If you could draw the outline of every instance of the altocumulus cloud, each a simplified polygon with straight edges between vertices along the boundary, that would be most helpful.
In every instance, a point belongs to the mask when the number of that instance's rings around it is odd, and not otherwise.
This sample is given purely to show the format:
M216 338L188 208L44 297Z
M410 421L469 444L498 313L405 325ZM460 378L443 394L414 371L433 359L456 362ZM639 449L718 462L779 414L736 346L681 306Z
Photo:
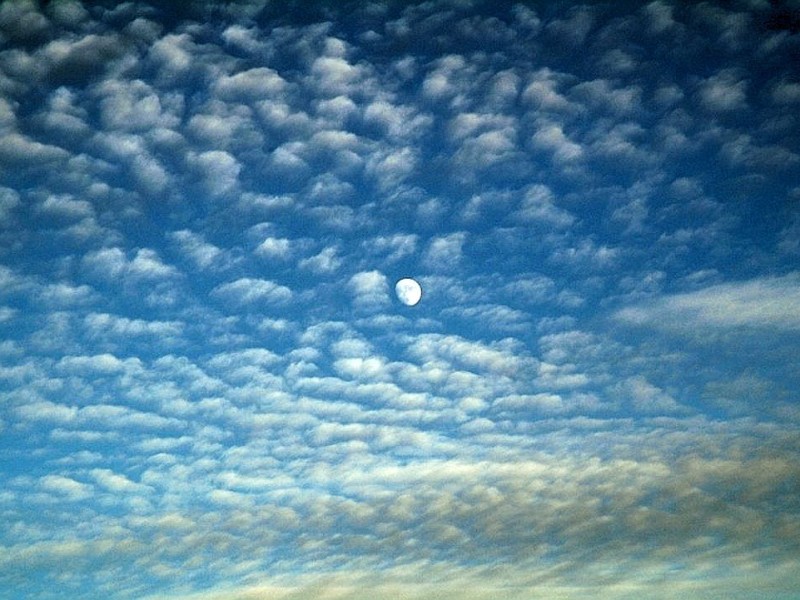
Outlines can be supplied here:
M11 0L0 4L0 508L0 586L9 597L242 599L249 598L535 598L790 597L800 585L800 414L798 245L800 181L798 34L790 3L653 1L642 5L437 0L411 3L105 2ZM392 285L405 276L418 280L426 293L411 311L392 301Z

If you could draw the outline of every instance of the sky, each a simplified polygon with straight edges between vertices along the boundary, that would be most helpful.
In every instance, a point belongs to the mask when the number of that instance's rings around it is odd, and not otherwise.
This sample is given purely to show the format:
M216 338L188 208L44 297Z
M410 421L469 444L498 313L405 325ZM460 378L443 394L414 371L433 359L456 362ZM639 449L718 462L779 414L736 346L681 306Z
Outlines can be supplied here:
M577 3L434 0L426 2L99 2L10 0L0 4L0 598L241 600L298 598L394 600L582 598L795 598L800 585L800 18L798 1ZM393 286L407 276L420 282L423 298L413 307L399 302Z

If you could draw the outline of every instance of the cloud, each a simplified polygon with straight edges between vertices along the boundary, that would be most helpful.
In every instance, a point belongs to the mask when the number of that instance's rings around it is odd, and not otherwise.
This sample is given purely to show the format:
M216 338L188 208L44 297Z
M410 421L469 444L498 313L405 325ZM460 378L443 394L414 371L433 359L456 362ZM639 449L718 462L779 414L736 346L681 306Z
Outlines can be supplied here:
M46 492L52 493L67 501L79 501L87 499L93 495L93 491L90 485L83 483L62 475L46 475L39 480L39 488Z
M800 284L791 264L797 253L796 125L791 26L766 2L581 6L511 4L453 0L419 3L182 3L167 11L149 4L0 2L0 406L5 468L0 473L0 509L8 525L0 536L0 588L18 597L350 598L645 597L790 594L798 587L796 351ZM392 283L401 276L418 276L426 296L408 311L393 299Z
M188 230L181 230L170 233L169 236L178 246L183 253L193 261L198 268L203 269L207 269L221 263L225 253L218 247L205 241L203 236Z
M513 215L516 221L523 223L538 223L545 224L555 227L566 227L574 223L574 217L567 211L558 207L554 203L555 198L553 192L544 184L534 184L526 190L518 209Z
M269 97L278 96L286 89L287 83L275 70L265 67L260 67L244 71L231 76L223 76L213 83L212 91L219 97L228 101L249 101L262 100Z
M136 369L140 367L140 361L134 358L130 359L122 360L111 354L106 353L92 356L68 356L61 359L58 363L57 368L76 373L93 372L107 374L122 372L132 368Z
M443 236L435 237L429 244L423 258L423 264L428 268L434 271L450 270L458 266L461 262L463 257L462 253L463 246L467 239L467 234L464 232L456 232Z
M128 260L125 252L119 247L112 247L90 252L82 258L82 265L86 271L97 277L111 281L121 277L144 281L153 280L170 279L176 277L179 273L177 269L161 261L160 257L155 250L147 248L138 249L133 259Z
M206 191L213 196L221 196L233 190L238 185L238 177L241 171L242 167L235 157L226 151L214 150L189 155L188 159L190 165L202 179Z
M292 241L286 238L266 237L259 245L254 252L260 256L267 259L286 259L290 257L292 250Z
M341 266L343 262L337 255L338 251L335 246L325 248L315 255L300 260L298 264L300 268L307 269L319 274L335 273Z
M241 278L215 287L210 293L212 297L217 297L237 305L265 304L280 305L287 303L292 297L292 293L289 288L268 280L253 278Z
M130 82L113 80L109 80L98 85L94 92L100 96L100 118L105 130L142 131L151 130L158 127L170 128L176 126L179 122L179 118L164 111L159 96L150 86L140 80L135 80Z
M700 101L703 107L710 112L721 113L737 110L744 110L747 106L747 99L746 94L747 82L741 78L737 71L732 69L726 69L704 80L700 85L698 92Z
M357 273L351 277L348 283L350 290L353 295L355 304L360 307L367 309L376 309L389 304L389 288L386 276L382 272L375 270L370 271L364 271Z
M583 155L583 149L581 145L570 140L565 134L561 126L556 124L551 123L547 124L543 123L534 134L531 139L532 145L536 148L540 148L546 150L551 151L555 160L560 162L571 161L578 159Z
M764 277L746 281L725 283L690 292L661 297L649 302L623 308L615 313L615 318L628 324L649 326L674 331L693 332L714 329L734 330L741 327L780 331L800 330L800 317L794 308L800 300L800 282L796 273L780 277Z
M149 490L147 487L136 483L125 476L114 472L109 469L91 469L91 475L99 485L107 491L118 494L135 493Z
M44 166L56 162L62 161L69 157L69 153L58 146L39 142L19 133L10 133L4 136L2 147L0 147L0 166L11 166L17 168L30 165L34 166L39 165Z
M106 313L89 313L84 320L84 324L91 335L110 335L124 339L130 336L144 335L155 336L165 339L183 334L184 324L178 321L150 321L139 319L132 319Z

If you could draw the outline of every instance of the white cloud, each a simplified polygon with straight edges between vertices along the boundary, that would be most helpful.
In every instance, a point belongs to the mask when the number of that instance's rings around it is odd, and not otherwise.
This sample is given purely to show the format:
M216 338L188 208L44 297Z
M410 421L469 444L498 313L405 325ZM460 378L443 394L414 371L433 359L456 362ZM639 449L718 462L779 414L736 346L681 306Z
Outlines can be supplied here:
M599 246L590 239L584 238L579 242L577 246L571 246L559 249L552 253L550 260L557 263L563 263L577 265L588 265L597 268L608 268L616 264L620 257L620 249L609 247L604 244Z
M685 408L666 392L649 382L645 377L640 375L629 378L613 387L609 392L630 401L638 414L667 414L685 411Z
M91 486L66 476L60 475L45 475L39 481L39 487L44 491L55 494L68 501L78 501L90 498L93 494L93 490Z
M731 596L796 590L798 522L789 507L797 473L794 340L800 330L798 273L780 276L797 252L791 169L797 166L791 108L799 94L785 63L792 36L775 28L769 3L747 0L729 8L653 1L644 7L558 5L543 10L463 0L398 5L385 3L185 3L171 16L140 3L16 2L0 4L0 234L0 427L13 443L0 480L0 506L12 536L1 537L0 587L18 597L108 596L195 598L463 598ZM420 277L426 300L411 312L394 305L391 284L405 275ZM653 333L656 328L734 344L705 346Z
M555 160L561 162L566 162L575 160L581 158L583 154L583 149L581 145L569 139L564 132L560 125L552 123L542 123L532 137L531 142L534 147L544 149L552 152Z
M299 261L299 267L320 274L328 274L336 272L342 266L342 259L337 256L338 250L335 246L325 248L315 255L303 259Z
M700 101L703 107L710 112L721 113L737 110L744 110L747 106L747 81L741 78L740 74L734 69L726 69L706 79L700 84L698 92Z
M363 66L350 64L345 58L337 56L322 56L313 61L311 68L311 85L321 93L333 96L345 94L349 94L356 89L359 84L363 85L367 75Z
M57 196L49 196L39 205L38 209L40 212L49 216L71 219L78 219L86 217L94 216L94 210L91 204L85 200L77 200L68 195L59 195Z
M222 76L212 85L212 91L221 98L229 101L234 100L254 101L281 94L286 89L287 83L275 70L265 67L258 67L229 76Z
M254 252L260 256L267 259L286 259L291 255L292 249L292 241L286 238L266 237L259 245Z
M135 493L149 490L148 488L136 483L125 476L108 469L92 469L90 473L97 483L107 491L117 494Z
M0 162L21 166L34 165L38 163L44 165L69 158L69 153L62 148L49 144L39 142L27 136L17 133L11 133L3 136L3 143L0 147Z
M449 271L457 267L461 263L463 256L463 246L467 239L467 234L464 232L457 232L443 236L439 236L432 239L428 246L423 258L423 264L428 268L435 271Z
M551 190L543 184L534 184L527 189L514 216L515 220L522 223L541 223L561 228L570 226L574 221L574 217L567 211L554 205L555 198Z
M800 280L797 274L791 274L781 277L764 277L746 281L725 283L686 293L662 297L649 302L620 309L615 315L617 319L630 324L651 326L690 333L711 329L761 328L782 331L800 330L800 314L796 309L800 302Z
M268 280L253 278L241 278L234 281L219 285L211 291L211 295L239 305L247 305L255 303L284 304L292 298L292 293L289 288Z
M438 100L452 96L461 91L465 79L469 71L466 60L460 55L451 54L435 61L435 67L426 77L422 85L422 93L426 97L434 100Z
M109 334L123 338L140 335L158 336L164 339L180 335L184 329L184 323L177 321L150 321L138 319L132 319L106 313L90 313L84 319L84 324L91 334L95 335L104 334Z
M398 149L384 150L373 153L368 158L366 166L366 172L375 178L380 188L384 191L389 191L398 186L411 175L418 163L417 153L410 147L403 147Z
M360 307L370 309L380 308L389 304L389 288L386 276L382 272L375 270L370 271L364 271L357 273L351 277L348 283L350 289L353 295L355 304Z
M541 111L574 112L576 108L557 88L567 83L571 79L566 75L562 74L545 67L529 75L530 81L523 91L521 96L523 100L533 105L536 110Z
M173 267L162 262L158 254L155 250L145 248L139 250L127 266L127 271L132 277L144 279L154 279L171 278L177 275L178 271Z
M169 233L169 236L178 246L184 254L190 258L200 269L207 269L218 263L222 260L224 254L222 250L218 247L205 241L202 235L196 233L189 230L182 230Z
M178 117L170 114L163 109L160 98L149 85L140 80L127 81L109 80L101 83L94 92L101 96L100 105L100 116L103 126L107 129L129 131L145 131L160 127L170 128L176 126L179 122Z
M590 109L606 111L614 115L625 115L637 112L640 108L642 91L638 85L632 85L628 87L614 87L614 82L606 79L596 79L576 84L571 88L570 95L583 102Z
M190 164L201 178L208 193L214 196L220 196L234 189L238 183L238 177L242 167L235 157L226 151L215 150L196 154L191 154L188 158Z
M418 238L417 234L408 234L398 233L388 236L379 236L366 241L362 245L372 253L380 255L386 255L385 260L390 263L398 261L415 253L417 248Z

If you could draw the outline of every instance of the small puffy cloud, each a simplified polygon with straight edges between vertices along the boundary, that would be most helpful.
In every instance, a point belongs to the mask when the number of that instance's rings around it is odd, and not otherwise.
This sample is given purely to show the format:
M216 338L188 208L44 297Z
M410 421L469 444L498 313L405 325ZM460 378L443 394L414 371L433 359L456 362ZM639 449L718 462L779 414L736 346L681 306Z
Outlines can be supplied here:
M652 34L660 34L665 32L676 25L673 15L673 6L664 3L659 0L656 0L643 7L640 11L645 21L648 32Z
M484 131L462 141L453 158L454 163L460 167L471 171L489 168L496 164L513 158L518 151L517 142L517 130L515 126L510 126L502 128Z
M260 38L260 32L255 28L247 28L241 25L235 24L226 28L222 33L222 38L226 43L250 53L256 53L261 51L267 46Z
M699 85L698 94L701 105L711 113L723 113L747 108L747 82L736 69L725 69L706 79Z
M772 98L775 103L785 105L800 104L800 83L792 83L784 81L776 85L772 90Z
M373 254L381 255L385 255L387 261L391 263L402 259L415 253L417 249L418 237L416 234L404 234L398 233L387 236L378 236L363 243L364 247Z
M582 5L571 8L568 13L567 17L560 19L554 19L546 26L545 30L560 42L572 46L577 47L584 43L587 36L595 24L596 18L596 12L594 7Z
M90 471L91 476L94 478L98 485L107 491L115 494L138 493L150 489L145 486L136 483L125 476L108 469L103 469L97 468Z
M369 156L366 166L366 172L375 178L380 189L387 191L398 186L414 172L418 162L417 153L410 147L402 147L402 148L378 151Z
M322 274L327 274L332 273L338 270L342 264L342 259L337 256L338 250L336 246L331 246L325 248L315 255L300 260L298 264L300 268L309 270L315 273Z
M644 376L639 375L629 378L608 390L612 400L622 399L629 401L636 412L643 414L667 414L686 411L671 395L649 382Z
M113 355L108 353L101 354L88 356L67 356L63 358L58 362L57 367L65 372L81 374L85 373L106 374L111 374L124 372L130 370L138 370L142 367L139 360L135 358L122 360Z
M364 122L381 127L390 138L417 138L427 131L433 121L430 116L419 114L415 109L409 106L395 105L385 100L376 100L368 105L364 110Z
M452 54L439 59L435 63L435 67L426 77L422 85L422 92L425 97L435 100L451 97L461 91L465 75L464 71L468 70L467 61L461 56L456 54Z
M71 306L87 304L96 299L96 295L93 289L87 285L74 285L62 282L49 284L42 286L38 294L38 299L46 305L52 308L63 306Z
M233 155L225 151L215 150L196 154L190 154L188 158L190 164L202 179L205 189L213 196L220 196L234 189L238 183L238 177L242 167Z
M130 166L131 175L138 188L146 195L154 195L163 192L166 188L170 181L170 175L161 163L156 158L145 153L133 157Z
M619 248L610 247L605 244L598 245L589 238L584 238L575 245L559 248L552 253L550 258L553 262L574 265L578 265L591 266L597 268L607 268L616 264L620 257L620 252Z
M605 69L617 75L623 75L635 71L638 67L638 63L634 56L618 48L615 48L605 53L599 60L599 65Z
M555 123L542 123L532 137L531 140L533 147L552 152L553 158L559 162L568 162L581 158L584 152L581 145L569 139L563 130L562 126Z
M367 75L363 66L350 64L345 58L338 56L322 56L313 61L311 68L310 84L320 92L332 96L347 95L356 89L360 83L362 86Z
M93 495L93 488L89 485L63 475L52 474L40 477L38 487L43 491L53 494L67 501L76 501L88 499Z
M211 291L211 295L237 305L246 305L263 303L283 305L291 299L292 293L289 288L268 280L253 278L241 278L234 281L217 286Z
M99 85L94 92L101 96L100 105L100 116L103 126L107 129L129 131L147 131L159 127L170 128L176 126L179 122L179 118L165 110L157 93L148 85L140 80L127 81L117 80L108 80Z
M149 48L147 59L158 67L161 78L165 81L173 82L178 81L195 67L197 63L193 58L197 49L190 35L186 33L168 34L155 41Z
M762 145L755 143L751 136L743 134L722 145L720 154L734 164L742 164L751 168L785 169L796 166L800 161L800 155L786 147L774 144Z
M570 95L583 103L587 110L595 111L599 109L614 115L624 115L638 112L641 105L642 89L637 85L631 85L627 87L615 87L616 82L605 79L597 79L576 84L571 90Z
M223 256L223 251L218 247L205 241L202 235L193 232L189 230L182 230L171 232L168 236L179 248L184 254L188 257L201 269L206 269L219 262Z
M67 159L70 153L59 147L40 142L18 133L11 133L3 136L3 142L0 146L0 167L7 166L13 166L17 168L21 166L36 165L43 165Z
M93 217L95 213L91 203L85 200L77 200L68 195L49 195L38 207L38 211L45 215L54 217L74 220L89 217Z
M360 307L371 309L383 307L389 304L389 288L386 276L378 270L366 271L357 273L351 277L348 283L350 290L353 295L355 304Z
M447 271L451 270L461 262L463 255L463 247L468 235L464 232L457 232L446 235L433 238L429 244L423 258L423 262L427 268L436 271Z
M529 358L517 354L515 345L509 340L488 344L467 339L460 336L440 334L425 334L408 339L407 352L424 363L432 363L447 364L458 367L467 368L479 373L486 372L496 374L510 374L519 372L531 364Z
M270 236L264 239L254 251L259 256L266 259L286 259L291 255L292 249L292 241L286 238L278 238Z
M128 273L133 277L143 279L159 279L170 278L175 276L179 273L175 268L162 262L158 254L155 250L145 248L138 250L132 261L127 266Z
M521 223L539 223L561 228L570 226L574 221L574 217L567 211L554 205L555 198L551 190L543 184L534 184L526 190L518 208L514 213L515 220Z
M85 269L95 275L107 279L113 279L123 274L128 265L127 257L122 249L114 247L115 248L106 248L89 253L83 257L82 262Z
M212 91L220 98L229 101L255 101L278 95L286 89L287 83L275 70L265 67L259 67L228 76L223 76L216 81L212 87Z
M569 112L577 109L557 88L566 85L570 78L566 75L554 71L546 67L536 71L529 76L529 82L523 91L521 96L524 101L539 111Z
M90 313L84 319L84 324L91 335L110 335L121 338L128 338L132 336L140 336L144 335L156 337L163 339L179 335L183 332L184 324L177 321L167 321L132 319L106 313Z
M0 186L0 225L5 224L9 219L10 221L14 209L20 205L20 200L19 193L12 189Z

